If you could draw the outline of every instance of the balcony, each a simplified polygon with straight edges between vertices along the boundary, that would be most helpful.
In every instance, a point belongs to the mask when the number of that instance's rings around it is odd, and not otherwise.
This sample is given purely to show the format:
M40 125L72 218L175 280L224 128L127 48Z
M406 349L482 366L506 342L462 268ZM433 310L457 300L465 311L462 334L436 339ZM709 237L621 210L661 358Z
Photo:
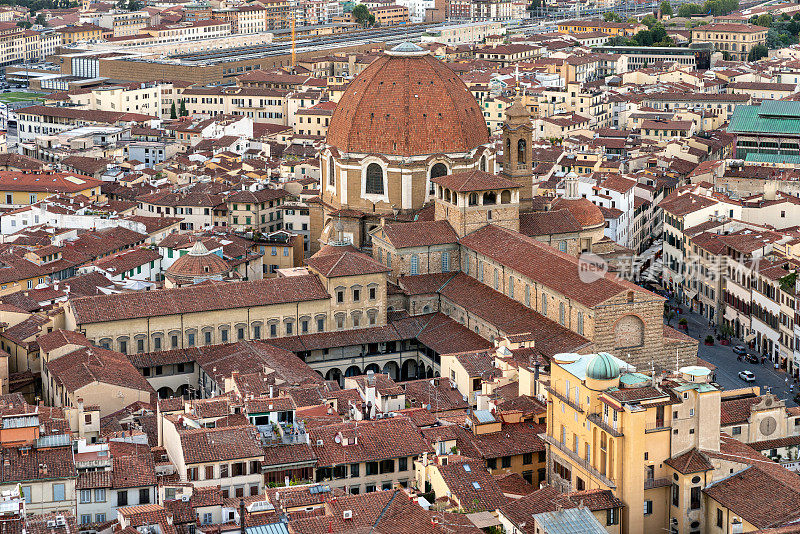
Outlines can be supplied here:
M571 407L580 413L583 413L583 411L579 404L572 401L557 391L556 392L555 388L549 387L547 389L548 393Z
M556 449L561 453L569 458L574 464L579 466L592 476L599 480L611 489L616 489L615 483L608 478L576 453L554 438L546 434L540 434L539 436L546 442Z
M646 433L649 433L663 431L672 429L670 425L666 425L663 420L658 420L658 421L646 423L645 430Z
M614 437L622 437L623 435L620 429L614 427L603 421L603 415L599 413L587 414L587 419L594 424L609 434Z
M671 485L671 481L667 478L648 478L644 480L643 490L645 490L662 487L669 486Z

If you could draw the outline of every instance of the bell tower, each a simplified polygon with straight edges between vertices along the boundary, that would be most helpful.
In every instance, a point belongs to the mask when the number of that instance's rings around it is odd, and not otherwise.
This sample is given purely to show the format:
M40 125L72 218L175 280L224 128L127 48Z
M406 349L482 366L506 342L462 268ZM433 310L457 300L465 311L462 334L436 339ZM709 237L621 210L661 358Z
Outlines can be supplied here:
M521 98L518 94L512 105L506 109L506 116L502 131L503 154L501 175L517 183L520 188L519 194L521 207L526 207L533 197L532 154L531 148L533 136L533 129L530 113L525 105L521 102Z

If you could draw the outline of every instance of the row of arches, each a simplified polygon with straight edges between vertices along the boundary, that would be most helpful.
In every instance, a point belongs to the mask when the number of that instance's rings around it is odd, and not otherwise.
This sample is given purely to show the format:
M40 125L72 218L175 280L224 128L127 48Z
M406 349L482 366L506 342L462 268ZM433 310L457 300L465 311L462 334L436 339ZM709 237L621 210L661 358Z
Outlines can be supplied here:
M402 366L394 361L386 362L382 367L376 363L367 364L363 369L357 365L352 365L344 369L336 367L327 370L323 375L326 380L335 381L343 386L345 377L351 377L366 374L370 371L377 373L382 373L387 374L393 381L402 381L426 378L432 378L439 375L435 372L432 366L419 363L415 360L410 359L403 362Z

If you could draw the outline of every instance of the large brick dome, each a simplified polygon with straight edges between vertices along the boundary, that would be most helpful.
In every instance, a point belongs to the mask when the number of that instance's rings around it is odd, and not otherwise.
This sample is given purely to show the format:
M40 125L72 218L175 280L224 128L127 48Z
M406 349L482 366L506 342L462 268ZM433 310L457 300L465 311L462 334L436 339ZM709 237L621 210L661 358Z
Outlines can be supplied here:
M406 43L387 52L371 64L354 79L339 101L329 124L327 143L342 152L404 156L455 153L466 153L488 142L488 131L483 115L474 97L460 78L448 67L415 45Z

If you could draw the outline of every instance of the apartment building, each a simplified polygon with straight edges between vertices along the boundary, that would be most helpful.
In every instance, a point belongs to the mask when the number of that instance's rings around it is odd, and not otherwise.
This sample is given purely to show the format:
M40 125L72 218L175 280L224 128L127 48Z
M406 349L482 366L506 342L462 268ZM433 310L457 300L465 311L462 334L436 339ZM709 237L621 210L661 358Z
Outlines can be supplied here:
M288 119L287 98L289 94L288 90L256 87L194 87L184 89L182 93L183 100L190 115L198 115L211 116L236 114L251 118L253 122L289 125Z
M142 33L151 35L153 38L152 44L186 41L193 41L207 39L214 39L230 35L232 32L230 23L222 21L212 20L202 20L194 22L183 22L171 24L164 24L146 28Z
M16 109L18 140L22 142L30 142L43 135L56 135L67 130L82 126L106 125L123 126L134 124L142 124L155 119L154 115L132 112L89 110L78 108L35 105ZM158 113L159 109L154 107L152 113Z
M310 430L311 445L317 460L314 479L318 482L325 482L333 488L339 488L350 494L368 493L392 488L398 485L405 487L412 485L414 480L414 461L433 449L408 417L398 415L397 417L364 421L354 421L317 427Z
M549 446L548 463L548 481L563 492L599 489L609 489L625 503L621 516L615 519L622 533L657 531L669 524L678 533L690 533L690 525L702 518L702 487L712 481L709 475L685 470L677 459L697 449L720 450L720 391L709 383L710 370L699 367L684 367L668 381L661 382L639 373L609 353L591 355L563 354L557 356L551 367L546 440Z
M62 35L62 42L67 45L85 41L99 41L103 39L104 28L101 27L95 24L87 23L71 26L66 26L55 30Z
M765 45L768 28L749 24L725 23L714 23L692 28L692 43L698 43L709 42L713 44L715 49L726 54L732 60L746 61L750 50L758 44Z
M137 35L148 26L150 19L150 14L146 11L110 11L112 12L100 13L86 17L87 21L107 30L111 31L113 37L124 37Z

